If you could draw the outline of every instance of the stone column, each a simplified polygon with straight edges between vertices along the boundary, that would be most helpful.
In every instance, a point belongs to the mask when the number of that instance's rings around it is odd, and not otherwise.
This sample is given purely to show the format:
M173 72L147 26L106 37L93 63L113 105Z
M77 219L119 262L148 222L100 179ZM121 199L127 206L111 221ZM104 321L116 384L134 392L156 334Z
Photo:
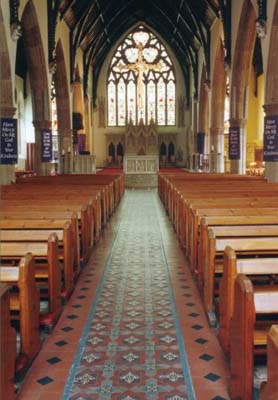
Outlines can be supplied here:
M47 121L47 120L42 121L34 120L33 123L35 130L35 140L34 171L39 175L47 175L50 171L50 163L45 163L41 162L41 134L42 130L50 130L51 128L51 121Z
M211 163L210 168L210 172L224 172L225 168L224 161L224 128L222 127L212 127L210 130L210 157Z
M9 184L15 181L15 168L14 164L10 164L12 165L0 165L0 185ZM16 111L16 108L12 105L0 105L0 117L3 118L13 118Z
M58 133L59 147L59 157L58 172L61 174L72 173L73 155L72 137L71 130L69 133L69 129L64 129Z
M273 161L275 162L266 162L265 165L265 176L269 182L278 182L278 161ZM271 116L278 115L278 104L269 104L263 106L265 111L266 117Z
M246 172L246 121L245 119L241 119L237 118L239 119L230 119L230 126L233 127L239 127L240 131L240 159L238 160L232 160L230 161L231 169L230 168L231 173L240 174L245 174Z

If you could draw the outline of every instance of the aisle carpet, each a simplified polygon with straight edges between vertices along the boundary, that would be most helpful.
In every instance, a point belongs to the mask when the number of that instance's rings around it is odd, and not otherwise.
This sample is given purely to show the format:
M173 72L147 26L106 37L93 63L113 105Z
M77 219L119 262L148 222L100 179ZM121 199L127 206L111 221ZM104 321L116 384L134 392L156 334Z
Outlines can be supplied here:
M154 192L145 192L140 195L130 191L126 196L124 210L120 226L104 270L95 301L92 305L90 313L71 372L64 390L63 400L115 399L120 400L157 399L172 400L193 400L195 397L178 319L159 227Z

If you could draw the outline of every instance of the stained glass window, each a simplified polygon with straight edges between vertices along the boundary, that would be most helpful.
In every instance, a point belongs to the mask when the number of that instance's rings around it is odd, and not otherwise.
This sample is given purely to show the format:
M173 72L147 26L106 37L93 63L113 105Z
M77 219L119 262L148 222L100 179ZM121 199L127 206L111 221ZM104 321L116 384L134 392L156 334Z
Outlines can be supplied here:
M52 80L51 89L51 118L52 124L51 128L52 134L52 159L57 161L58 157L59 146L58 139L58 125L57 108L56 93L54 80Z
M111 62L107 80L108 92L108 126L124 126L131 118L134 124L138 124L141 118L148 124L152 118L159 125L175 125L176 121L176 98L175 77L173 64L164 46L154 34L142 25L129 34L116 50Z

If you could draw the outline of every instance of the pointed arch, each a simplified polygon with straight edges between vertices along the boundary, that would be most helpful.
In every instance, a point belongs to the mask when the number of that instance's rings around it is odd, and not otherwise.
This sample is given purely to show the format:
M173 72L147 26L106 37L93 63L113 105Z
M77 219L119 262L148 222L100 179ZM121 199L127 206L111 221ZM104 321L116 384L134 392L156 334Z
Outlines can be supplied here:
M268 105L278 105L278 71L277 67L278 59L278 3L276 2L273 18L270 41L269 54L268 59L266 81L266 90L265 103Z
M272 23L270 41L266 78L265 101L264 109L267 117L268 116L278 115L278 73L277 69L278 41L278 4L276 1ZM278 162L266 162L265 167L265 175L268 180L274 182L278 181Z
M248 91L250 71L252 59L256 36L255 23L256 25L256 15L254 7L250 0L244 0L239 23L234 54L233 63L231 86L230 117L230 127L238 127L240 130L240 159L231 161L231 172L236 173L245 173L246 165L246 123L248 106Z
M200 89L200 95L199 116L199 122L198 127L199 127L198 131L205 134L205 142L207 143L208 134L209 130L209 109L208 88L208 83L206 79L207 73L205 64L204 63L202 70Z
M247 110L245 109L248 83L250 70L256 36L255 26L256 18L255 10L250 0L245 0L243 6L240 19L234 54L232 75L231 104L231 119L244 120Z
M128 120L132 119L137 124L142 119L144 123L149 123L151 119L154 119L158 125L167 126L174 126L176 123L176 82L174 66L166 48L157 35L144 25L140 23L122 39L113 54L107 76L108 104L108 126L124 126Z
M0 118L13 118L16 111L13 101L13 88L11 72L11 67L6 35L2 12L1 5L0 3L0 58L1 62L0 73ZM8 184L15 179L14 172L14 165L0 165L0 184Z
M11 74L11 69L10 60L7 43L6 35L1 6L0 7L0 57L1 61L0 76L0 117L11 117L14 115L15 109L13 105L13 90Z
M42 123L50 125L50 100L48 86L47 69L43 45L41 34L35 8L32 0L29 0L26 5L23 12L21 22L22 23L24 47L26 52L26 56L31 85L33 104L33 109L34 125L37 121L41 125ZM42 127L46 129L46 126Z
M68 83L64 53L62 43L60 39L59 39L56 46L56 62L57 68L54 76L54 80L56 93L58 125L58 132L62 140L66 136L71 136L71 122L70 103Z
M213 74L212 87L212 93L211 116L211 128L216 130L222 129L222 134L224 127L224 112L226 89L226 72L224 66L224 49L222 41L219 38L214 66Z
M226 84L226 72L224 66L224 47L221 39L219 38L214 65L212 84L211 95L211 116L210 139L211 149L213 160L211 160L211 171L224 172L224 116L225 106Z

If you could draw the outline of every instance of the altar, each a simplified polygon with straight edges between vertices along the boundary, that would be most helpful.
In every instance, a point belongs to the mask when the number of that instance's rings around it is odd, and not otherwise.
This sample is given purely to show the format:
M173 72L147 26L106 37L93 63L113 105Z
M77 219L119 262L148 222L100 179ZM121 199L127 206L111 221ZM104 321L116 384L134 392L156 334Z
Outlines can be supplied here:
M151 120L149 125L145 125L141 119L138 126L134 126L131 120L127 127L125 134L125 153L123 166L124 170L126 187L157 187L157 172L159 168L158 133L153 120Z
M159 157L154 155L142 156L141 156L128 155L124 156L124 173L127 174L150 174L157 173L159 169Z
M125 176L125 181L126 187L157 187L157 173L159 170L159 164L163 158L170 159L175 154L176 140L176 133L158 133L157 126L151 117L149 124L145 124L141 118L138 125L134 125L132 119L128 122L124 132L115 134L113 133L106 135L106 142L109 159L115 160L120 156L123 161L123 168Z

